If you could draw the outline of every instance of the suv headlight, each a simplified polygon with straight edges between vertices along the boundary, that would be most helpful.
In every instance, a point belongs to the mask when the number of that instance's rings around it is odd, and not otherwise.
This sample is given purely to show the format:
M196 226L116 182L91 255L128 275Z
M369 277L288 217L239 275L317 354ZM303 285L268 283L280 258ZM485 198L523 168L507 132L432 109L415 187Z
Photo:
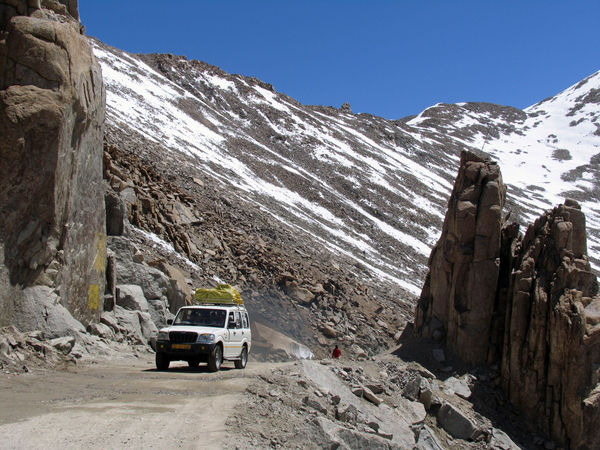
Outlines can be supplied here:
M210 334L206 333L204 334L200 334L198 337L198 342L203 343L213 343L215 340L215 336L214 334Z
M168 340L168 333L166 332L159 332L157 338L157 340Z

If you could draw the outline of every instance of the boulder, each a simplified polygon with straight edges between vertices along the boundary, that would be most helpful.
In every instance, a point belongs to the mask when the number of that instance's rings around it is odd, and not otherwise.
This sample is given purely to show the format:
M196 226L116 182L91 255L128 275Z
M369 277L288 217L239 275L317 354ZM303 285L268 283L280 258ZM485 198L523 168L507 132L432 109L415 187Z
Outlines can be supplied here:
M297 302L303 305L308 304L316 297L310 290L300 287L296 281L285 281L280 284L285 293Z
M175 315L170 312L168 302L166 299L152 299L148 300L148 304L149 312L151 316L152 320L159 329L167 326L167 320L174 319Z
M142 336L143 336L146 343L150 341L151 338L155 338L158 334L158 330L151 317L149 313L145 312L137 311L136 312L138 316L141 329Z
M465 399L469 399L472 393L468 383L466 379L459 379L455 377L450 377L444 381L449 395L453 393Z
M115 332L112 328L107 325L103 323L91 323L86 328L87 332L92 335L97 336L103 338L107 340L114 340L115 336Z
M194 297L194 292L187 283L185 275L178 269L168 264L163 259L158 261L150 262L149 265L158 269L169 277L171 286L169 291L167 291L167 297L169 301L171 313L175 314L182 306L191 305Z
M419 398L419 394L421 385L421 382L423 378L419 375L418 375L408 382L405 386L402 393L404 397L408 398L409 400L414 401Z
M358 416L358 410L353 404L342 403L337 406L336 411L336 419L342 422L347 422L352 424L356 423Z
M174 315L181 307L191 303L192 294L183 274L175 268L163 262L155 262L154 264L163 270L133 261L136 250L133 244L127 237L119 236L109 236L108 243L110 250L115 253L115 269L117 284L136 285L142 290L144 296L147 301L145 305L143 300L138 296L138 301L127 307L136 308L140 307L142 311L149 312L157 327L162 327L166 325L166 321ZM169 278L162 270L166 272L173 278ZM186 288L187 294L183 290L182 286ZM133 299L129 295L127 301Z
M101 316L100 323L105 325L109 327L115 333L119 333L120 331L120 327L118 321L118 320L115 315L114 310L110 312L104 312ZM95 335L97 334L95 333L91 333Z
M433 401L433 391L429 382L426 378L422 378L420 384L419 397L419 401L422 403L426 410L430 409Z
M314 437L310 440L315 444L316 448L336 448L341 450L358 449L400 450L406 448L374 433L367 433L339 426L330 420L324 417L317 417L311 422L316 431L310 435ZM292 438L291 443L295 443Z
M76 342L75 338L72 336L66 336L49 340L47 343L58 351L66 355L66 354L70 353L74 346Z
M383 401L383 400L375 395L369 388L365 387L363 387L363 394L362 394L364 398L372 403L377 406L379 406Z
M437 416L440 423L447 432L455 438L469 440L476 438L481 433L475 422L470 419L458 409L449 403L444 403L440 409Z
M60 297L50 288L46 286L34 286L23 290L21 300L16 306L13 317L13 323L16 328L25 333L33 331L40 331L45 339L53 339L67 336L71 336L79 340L82 339L81 335L86 333L85 327L71 315L67 309L62 305Z
M117 295L116 304L127 309L134 311L140 311L148 313L149 309L148 302L145 297L141 287L136 285L117 285L116 289L117 291Z
M140 314L144 314L137 311L131 311L117 305L113 311L114 317L117 319L118 329L132 344L139 345L143 345L148 342L142 331L142 326L140 320Z
M325 405L317 398L313 395L308 395L303 398L302 403L308 407L315 410L325 414L327 413L327 409Z
M522 450L522 447L514 442L506 433L499 429L493 428L491 435L491 439L489 445L490 450Z
M354 344L350 347L349 351L355 358L359 359L367 359L368 355L366 351L356 344Z

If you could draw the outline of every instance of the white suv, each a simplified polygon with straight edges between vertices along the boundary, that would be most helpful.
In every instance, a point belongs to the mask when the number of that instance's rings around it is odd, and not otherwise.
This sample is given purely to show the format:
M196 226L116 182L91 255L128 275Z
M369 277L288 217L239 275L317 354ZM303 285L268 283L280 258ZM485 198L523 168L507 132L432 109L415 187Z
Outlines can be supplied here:
M181 308L172 322L168 321L168 327L161 329L157 337L156 346L156 366L158 370L167 370L171 361L187 361L190 367L197 367L200 362L207 362L210 371L215 372L219 370L223 360L234 361L237 369L245 368L251 348L251 334L249 317L245 307L239 304L217 303L189 306Z

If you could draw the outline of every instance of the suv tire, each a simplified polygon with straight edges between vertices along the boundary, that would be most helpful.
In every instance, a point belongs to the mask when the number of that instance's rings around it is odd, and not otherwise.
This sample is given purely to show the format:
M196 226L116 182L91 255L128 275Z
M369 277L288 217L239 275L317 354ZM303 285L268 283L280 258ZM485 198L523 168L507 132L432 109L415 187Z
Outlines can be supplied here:
M247 346L244 345L241 355L239 360L235 360L235 368L238 369L244 369L246 366L248 357L248 353Z
M219 371L222 361L222 349L220 345L216 345L208 359L208 367L209 371L214 372Z
M164 371L168 369L169 368L170 360L167 354L163 352L157 352L156 355L156 366L159 371Z

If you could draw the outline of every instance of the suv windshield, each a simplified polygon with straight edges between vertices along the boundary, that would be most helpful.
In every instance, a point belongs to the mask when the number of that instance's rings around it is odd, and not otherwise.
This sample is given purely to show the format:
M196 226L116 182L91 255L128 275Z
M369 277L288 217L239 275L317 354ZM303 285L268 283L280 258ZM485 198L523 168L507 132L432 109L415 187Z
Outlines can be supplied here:
M189 325L202 326L217 327L221 328L225 326L226 313L224 310L210 309L182 309L174 320L173 325Z

